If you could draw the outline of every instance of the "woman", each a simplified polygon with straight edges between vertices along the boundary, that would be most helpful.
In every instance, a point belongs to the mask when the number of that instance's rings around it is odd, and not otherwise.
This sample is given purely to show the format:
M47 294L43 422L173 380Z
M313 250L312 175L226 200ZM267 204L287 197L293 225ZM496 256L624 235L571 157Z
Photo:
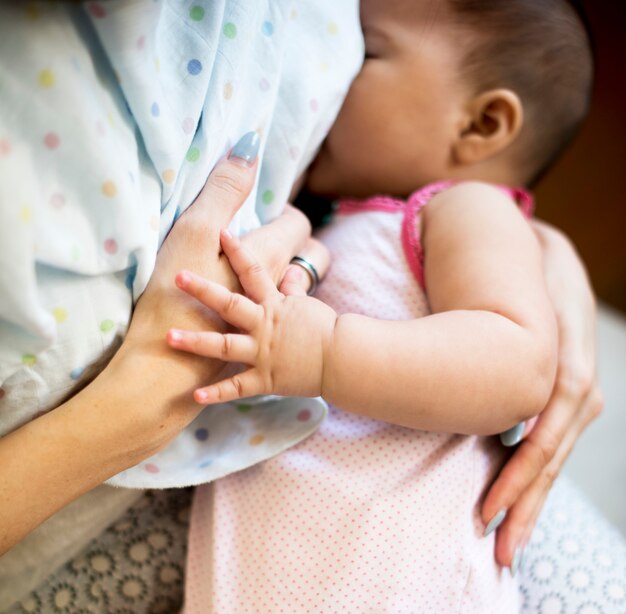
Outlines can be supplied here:
M294 145L278 139L281 132L270 123L266 125L268 153L282 148L285 154L263 160L258 201L276 208L268 218L276 214L298 172L305 167L329 124L358 65L356 3L336 14L331 4L293 13L290 2L259 6L252 15L225 2L210 14L198 5L172 17L167 5L91 3L84 9L32 7L3 8L9 12L0 22L11 25L2 39L10 50L10 41L28 35L39 41L25 56L37 60L68 45L67 33L75 35L68 56L83 51L76 73L83 75L89 60L115 113L103 130L116 133L120 151L126 152L137 128L145 149L138 158L133 178L143 180L140 198L158 191L162 237L167 233L176 215L190 203L225 144L251 128L258 128L264 113L282 116L294 108L317 115ZM153 270L149 257L137 264L136 292L147 283L121 348L100 375L73 398L0 439L1 490L4 494L0 520L3 553L19 542L22 550L38 558L25 536L46 519L115 474L144 460L172 440L197 415L188 392L220 371L221 365L174 354L162 343L167 329L174 324L182 328L207 327L202 315L185 307L184 299L173 287L174 273L185 267L232 286L233 276L219 256L217 233L243 201L254 183L254 167L227 160L219 164L193 207L182 215L163 244ZM512 544L529 535L554 478L577 437L601 407L594 374L593 329L593 299L583 270L571 246L556 232L538 223L536 229L544 248L547 276L561 326L561 361L558 388L540 420L504 468L484 503L494 510L509 510L498 530L497 558L502 563ZM247 238L260 259L272 268L278 283L291 257L304 249L307 226L297 214L290 212ZM102 488L91 493L86 514L92 514L72 547L58 547L49 560L58 565L71 557L87 540L112 521L138 496ZM161 91L170 109L169 94L176 91L205 100L178 124L191 139L170 148L181 136L167 132L176 122L155 129L152 123L164 117L165 102L150 99ZM281 74L283 80L273 86L268 76L246 75L256 86L254 119L244 96L235 108L226 108L238 86L237 71L259 56L269 62L268 75ZM172 33L177 25L190 34L193 57L182 57L183 81L167 81L166 58L183 56ZM38 97L48 96L56 86L54 69L38 70ZM194 162L193 148L213 141L211 155L201 157L205 171L182 171ZM300 94L315 66L324 97ZM58 141L43 129L46 154L61 152ZM324 76L339 64L342 69L329 86ZM324 265L315 249L307 254L323 273ZM8 595L20 599L19 582L15 576ZM273 92L275 101L269 107L259 92ZM273 171L280 189L265 188ZM214 130L219 118L228 129L215 136ZM248 44L234 56L233 41ZM5 557L4 566L16 570L16 560ZM115 128L117 122L132 126L130 133ZM319 45L324 42L316 55L303 42ZM302 114L292 117L293 130L300 125ZM212 76L198 89L196 77ZM139 33L129 26L151 24ZM144 79L147 65L153 66L150 80ZM202 37L207 39L206 47L195 48ZM274 56L263 46L272 40ZM228 58L227 66L216 61L217 56ZM219 84L219 104L212 98ZM123 115L126 102L133 117ZM53 542L48 531L41 542ZM126 260L114 271L127 270ZM109 186L101 191L120 195ZM40 29L46 28L45 47ZM248 27L255 37L243 36ZM2 68L11 75L14 65ZM184 81L191 89L177 88ZM114 82L115 70L122 84Z

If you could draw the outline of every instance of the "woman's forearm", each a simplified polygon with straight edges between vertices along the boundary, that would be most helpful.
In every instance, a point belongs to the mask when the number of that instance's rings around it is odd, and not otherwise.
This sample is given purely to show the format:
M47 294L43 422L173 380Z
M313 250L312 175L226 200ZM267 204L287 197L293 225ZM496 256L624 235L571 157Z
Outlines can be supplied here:
M158 451L198 414L202 407L194 403L190 392L195 386L215 378L222 367L221 362L184 356L168 348L165 343L147 340L142 348L125 343L106 369L93 382L64 404L0 439L0 554L9 549L50 516L83 494L117 473L134 465Z

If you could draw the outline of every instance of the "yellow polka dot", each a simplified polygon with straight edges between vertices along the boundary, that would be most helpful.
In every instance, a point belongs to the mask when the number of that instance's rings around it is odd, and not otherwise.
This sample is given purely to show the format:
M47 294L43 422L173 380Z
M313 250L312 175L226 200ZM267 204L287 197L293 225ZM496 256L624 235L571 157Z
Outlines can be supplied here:
M298 14L297 10L296 9L292 9L290 16L290 17L292 20L297 18Z
M249 444L253 446L260 445L264 440L265 439L263 435L258 434L253 436L249 439Z
M23 223L30 223L32 219L32 211L31 207L27 206L23 206L20 210L20 217Z
M263 138L264 134L264 126L258 126L256 129L256 131L261 139Z
M223 95L226 100L230 100L232 98L233 92L233 85L230 83L226 83L224 86L223 91Z
M327 30L329 34L337 34L338 30L338 25L334 22L329 22L327 26Z
M159 229L159 220L158 216L154 215L150 217L150 228L154 231L158 231Z
M40 10L38 6L34 3L30 3L26 6L25 11L27 18L33 21L37 20L40 16Z
M114 119L113 114L112 112L108 112L107 117L109 123L112 127L114 124Z
M40 86L45 88L49 88L53 86L55 82L55 76L53 72L48 69L44 69L39 73L38 80Z
M64 308L58 307L52 310L53 315L57 323L60 324L64 322L67 318L67 312Z
M22 364L26 365L27 366L32 366L37 363L37 357L31 354L24 354L22 357Z
M122 81L120 73L116 70L114 70L114 74L117 82L121 84Z
M169 184L173 182L174 180L176 175L174 170L170 169L167 169L162 172L162 177L164 182Z
M320 63L320 71L323 73L327 73L329 69L329 65L325 62L321 62L323 63Z
M115 182L108 180L102 183L101 189L102 193L107 197L112 198L116 196L117 192L117 188Z
M154 58L154 63L155 69L157 73L160 72L160 59L157 57Z

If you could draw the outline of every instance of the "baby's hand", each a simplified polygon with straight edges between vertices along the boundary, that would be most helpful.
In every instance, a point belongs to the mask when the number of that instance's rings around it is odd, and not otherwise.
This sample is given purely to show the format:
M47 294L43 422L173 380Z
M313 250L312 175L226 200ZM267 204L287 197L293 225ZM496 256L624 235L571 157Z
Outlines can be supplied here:
M194 397L197 402L204 404L223 402L256 395L271 394L290 396L317 396L323 393L324 357L330 347L337 315L330 307L312 297L298 296L287 296L279 291L269 275L239 241L223 230L220 237L222 247L247 296L234 293L222 286L187 271L180 272L176 278L177 286L217 313L221 318L242 332L238 333L196 332L172 329L168 332L167 341L173 348L225 361L242 363L251 367L243 372L209 386L195 390Z

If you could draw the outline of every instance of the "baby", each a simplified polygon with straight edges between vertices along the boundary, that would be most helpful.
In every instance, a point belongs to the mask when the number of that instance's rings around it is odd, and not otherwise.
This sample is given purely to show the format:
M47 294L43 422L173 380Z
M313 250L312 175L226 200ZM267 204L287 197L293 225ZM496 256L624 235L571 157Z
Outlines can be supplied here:
M532 186L565 147L587 113L593 70L589 38L578 12L565 0L435 0L379 2L364 0L361 12L367 58L311 171L307 184L313 192L340 197L337 215L320 236L332 254L333 266L315 298L283 295L235 238L223 231L222 246L245 291L245 298L185 271L178 275L177 284L240 330L232 335L171 330L167 339L174 348L249 365L246 371L195 392L197 402L208 403L264 394L323 396L332 405L329 418L311 438L253 471L230 478L205 525L241 514L254 502L256 510L242 524L241 549L230 553L227 580L217 566L207 571L216 583L247 586L225 609L267 611L289 602L291 610L384 611L517 612L516 584L493 562L493 536L483 540L479 498L502 459L498 447L482 436L497 433L538 414L546 404L554 382L557 332L543 280L538 244L525 218L532 212L532 197L521 186ZM209 495L198 494L189 546L197 561L203 541L202 511ZM222 539L217 531L213 549L228 551L228 530ZM522 554L519 548L510 565L514 576ZM196 565L187 586L202 582Z

